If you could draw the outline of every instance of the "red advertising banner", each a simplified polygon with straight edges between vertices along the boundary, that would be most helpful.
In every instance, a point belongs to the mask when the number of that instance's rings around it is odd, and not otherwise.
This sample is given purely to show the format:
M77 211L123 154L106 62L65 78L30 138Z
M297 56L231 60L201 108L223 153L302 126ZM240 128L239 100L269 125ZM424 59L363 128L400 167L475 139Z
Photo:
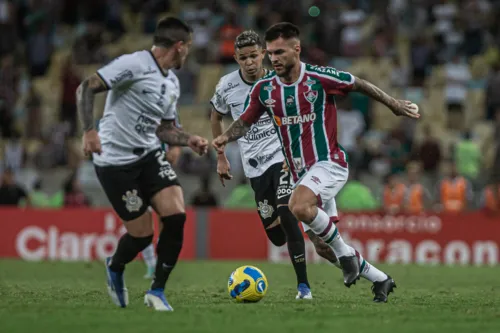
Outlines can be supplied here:
M343 214L338 226L343 238L362 253L367 260L373 262L433 264L456 264L495 265L499 264L500 230L500 217L489 216L480 211L455 215L434 214L426 215L408 215L394 216L374 213L366 214ZM0 258L21 258L25 260L52 260L75 261L101 260L112 254L124 229L119 220L111 210L72 209L68 210L34 210L0 209ZM212 210L197 217L206 216L207 220L197 221L196 210L188 210L184 246L181 259L194 259L197 255L209 259L230 259L269 260L275 262L289 262L286 245L278 248L268 242L257 213L253 211ZM321 261L311 243L306 241L308 262ZM197 228L196 223L204 223L204 227Z
M0 209L0 258L20 258L33 261L46 260L79 261L101 260L113 254L119 239L125 230L117 216L110 210L69 209L61 210L36 210ZM195 239L194 212L188 210L185 234L185 242L181 257L185 259L192 259L195 255Z

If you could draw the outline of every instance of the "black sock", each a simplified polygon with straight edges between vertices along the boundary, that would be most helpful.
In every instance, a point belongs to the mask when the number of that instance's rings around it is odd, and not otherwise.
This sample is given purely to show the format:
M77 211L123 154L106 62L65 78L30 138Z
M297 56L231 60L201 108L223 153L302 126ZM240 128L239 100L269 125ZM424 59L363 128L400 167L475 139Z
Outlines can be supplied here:
M153 239L153 235L145 237L134 237L127 233L126 233L119 240L117 248L109 266L112 271L117 272L121 272L125 269L125 265L130 262L143 250L150 245Z
M280 216L281 226L282 227L287 239L287 244L288 250L297 278L297 284L303 283L310 287L307 276L306 260L305 253L305 242L297 220L293 214L292 214L287 206L280 206L278 209L278 215Z
M157 261L155 275L150 289L164 289L170 274L174 268L182 248L183 242L184 225L186 218L186 213L180 213L160 218L163 224L163 229L160 234L157 249Z

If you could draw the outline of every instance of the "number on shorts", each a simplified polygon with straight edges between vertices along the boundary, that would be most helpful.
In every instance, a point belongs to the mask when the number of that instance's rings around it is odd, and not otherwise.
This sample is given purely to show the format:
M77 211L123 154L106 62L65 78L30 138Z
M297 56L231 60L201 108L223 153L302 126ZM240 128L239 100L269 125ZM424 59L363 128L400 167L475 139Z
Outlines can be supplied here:
M168 178L168 180L172 181L177 178L177 176L175 172L172 168L169 162L166 160L165 155L166 155L164 151L160 151L156 153L157 160L160 166L160 170L158 174L161 178Z
M286 171L282 171L282 175L280 177L279 185L288 185L288 182L289 184L287 177L288 179L288 172Z

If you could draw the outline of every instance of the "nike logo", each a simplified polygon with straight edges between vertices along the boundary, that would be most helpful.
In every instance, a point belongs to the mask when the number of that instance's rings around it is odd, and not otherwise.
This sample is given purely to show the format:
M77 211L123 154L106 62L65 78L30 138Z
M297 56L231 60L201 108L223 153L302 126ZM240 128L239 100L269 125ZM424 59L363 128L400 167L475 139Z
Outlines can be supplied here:
M304 256L304 254L299 254L301 255L294 255L294 259L296 259L300 258Z
M154 91L145 89L143 89L142 93L145 94L149 94L154 93Z
M235 108L241 105L243 105L243 103L234 103L229 105L234 108Z

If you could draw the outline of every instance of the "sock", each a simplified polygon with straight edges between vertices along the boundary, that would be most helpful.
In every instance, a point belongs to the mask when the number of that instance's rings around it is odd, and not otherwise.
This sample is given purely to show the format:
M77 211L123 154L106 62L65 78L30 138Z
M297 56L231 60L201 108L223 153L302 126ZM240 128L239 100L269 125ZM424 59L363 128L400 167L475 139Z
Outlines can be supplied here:
M180 213L160 218L163 224L163 228L160 234L157 249L157 260L155 272L155 276L150 289L164 289L169 276L176 264L183 245L184 224L186 219L186 213Z
M268 238L275 246L279 247L283 246L286 242L286 236L284 232L284 231L280 225L277 225L273 227L265 230Z
M315 218L309 225L312 231L327 244L331 247L337 257L338 258L344 256L351 256L355 254L355 250L344 242L338 231L337 227L335 225L324 211L317 207L318 212Z
M386 274L367 262L357 250L356 252L356 256L358 257L360 264L360 276L366 279L371 282L380 282L385 281L388 277Z
M152 243L153 235L145 237L134 237L127 233L126 233L119 240L117 248L109 266L112 271L116 272L120 272L124 271L126 264L130 262L145 248Z
M156 265L156 260L155 249L153 244L151 244L143 250L142 253L146 266L149 268L153 267L153 269Z
M305 242L297 220L287 206L280 206L278 209L278 215L280 216L281 226L286 236L289 255L297 277L297 284L305 284L310 287L307 276L305 249Z

